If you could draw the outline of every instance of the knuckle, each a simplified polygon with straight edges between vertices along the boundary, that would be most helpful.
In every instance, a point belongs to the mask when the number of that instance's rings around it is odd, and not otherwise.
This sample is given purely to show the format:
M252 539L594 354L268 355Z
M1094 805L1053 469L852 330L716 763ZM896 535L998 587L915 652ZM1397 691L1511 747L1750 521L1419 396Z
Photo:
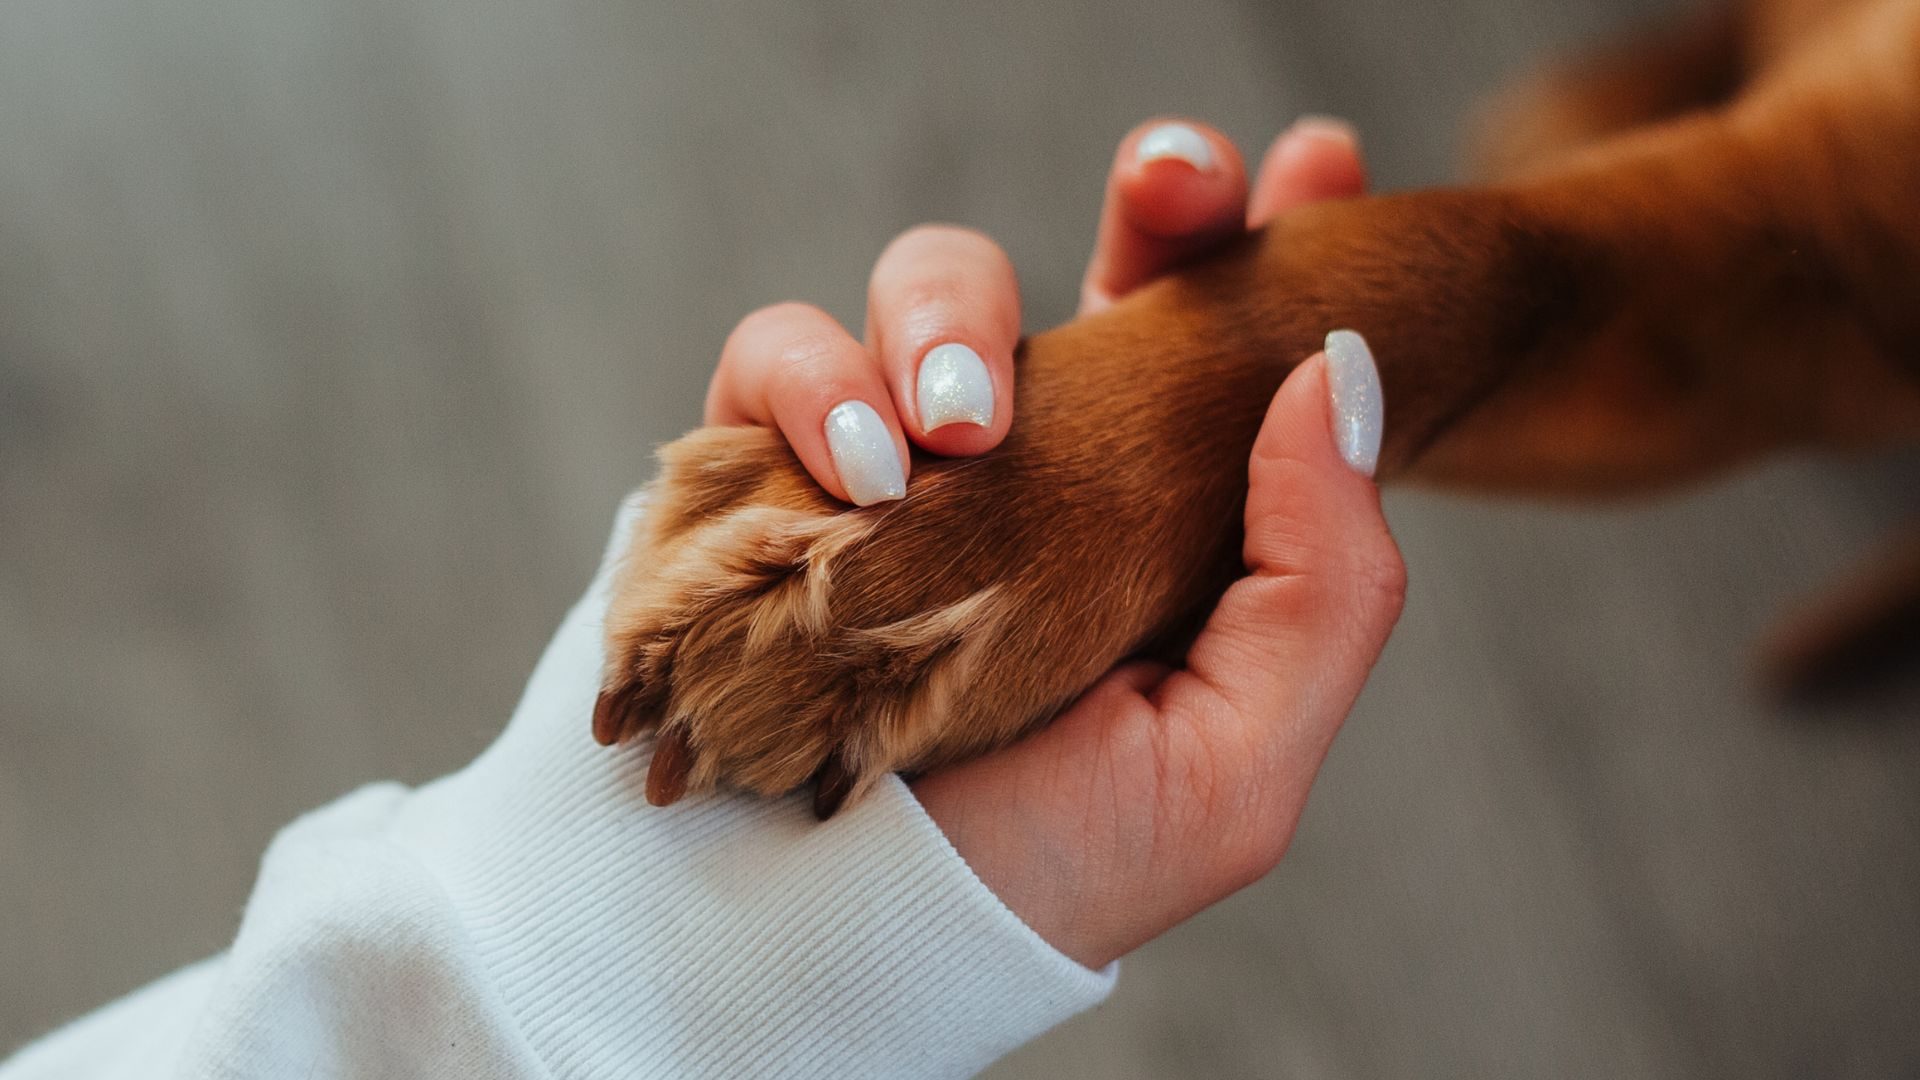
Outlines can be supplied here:
M773 388L782 391L805 387L826 387L845 380L849 366L836 348L831 336L820 332L798 334L783 341L766 359L766 376Z
M909 250L920 249L929 247L940 248L981 246L997 249L993 241L983 233L970 227L946 223L935 222L920 224L910 228L895 239L894 246Z
M796 379L817 379L844 366L846 339L830 316L814 306L797 302L784 302L763 307L747 315L736 326L723 349L723 361L738 364L745 363L759 378L779 382Z
M1252 885L1266 876L1281 862L1290 846L1292 830L1269 828L1263 829L1241 828L1224 844L1219 867L1224 890L1235 892Z
M901 295L901 306L905 313L903 328L909 338L917 339L949 332L966 323L970 314L970 307L961 296L955 283L943 280L927 280L913 283Z
M819 309L812 305L796 301L784 301L765 306L751 312L737 323L734 332L734 337L770 332L789 325L812 321L822 315Z
M875 265L874 280L876 284L888 274L896 272L904 264L910 263L925 254L937 232L937 226L923 224L914 226L895 236L883 250Z
M886 352L910 351L949 339L991 343L1018 334L1019 314L1018 287L1011 263L1002 250L981 232L948 225L920 226L898 237L876 268L870 291L870 306L880 313L874 324L874 334Z
M957 254L964 254L976 260L985 268L996 271L1001 270L1011 273L1012 266L1011 259L994 239L981 231L970 227L958 226L944 226L948 242Z
M985 233L971 227L936 223L918 225L897 236L884 252L875 270L896 271L906 264L918 273L939 277L955 276L955 267L963 266L969 269L984 268L990 273L1011 275L1011 261L999 244Z
M1405 561L1391 538L1383 535L1380 540L1357 551L1351 576L1357 590L1381 609L1397 617L1404 606L1408 583Z

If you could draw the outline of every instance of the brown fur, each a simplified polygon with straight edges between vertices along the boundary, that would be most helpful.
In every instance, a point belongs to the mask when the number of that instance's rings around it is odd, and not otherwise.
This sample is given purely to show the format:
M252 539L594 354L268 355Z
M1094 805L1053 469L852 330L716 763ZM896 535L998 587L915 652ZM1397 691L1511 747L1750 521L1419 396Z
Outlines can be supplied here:
M1058 710L1113 664L1202 612L1236 571L1246 459L1268 401L1289 369L1336 326L1361 330L1379 358L1389 410L1381 479L1525 492L1604 493L1675 484L1791 444L1864 445L1920 434L1920 3L1913 0L1763 0L1551 75L1505 113L1504 138L1485 155L1504 177L1481 186L1327 203L1300 210L1218 256L1147 288L1108 311L1029 339L1020 354L1021 414L1003 447L981 459L918 459L906 500L853 511L823 496L772 430L704 429L672 445L607 616L608 667L595 735L610 743L665 725L650 792L659 803L722 781L771 795L823 773L822 812L884 772L948 763L1003 744Z

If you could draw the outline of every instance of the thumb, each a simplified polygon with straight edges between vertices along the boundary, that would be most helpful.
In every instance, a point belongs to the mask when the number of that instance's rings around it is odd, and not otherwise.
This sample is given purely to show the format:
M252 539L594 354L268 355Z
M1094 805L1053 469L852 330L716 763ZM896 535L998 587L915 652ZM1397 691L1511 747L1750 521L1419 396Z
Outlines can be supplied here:
M1249 573L1227 590L1188 654L1186 668L1162 685L1159 703L1170 718L1189 723L1203 739L1242 734L1256 759L1313 769L1351 707L1400 612L1405 589L1405 567L1384 520L1371 474L1378 452L1382 415L1380 387L1370 350L1357 333L1338 331L1328 336L1326 349L1299 365L1275 395L1250 458L1243 555Z

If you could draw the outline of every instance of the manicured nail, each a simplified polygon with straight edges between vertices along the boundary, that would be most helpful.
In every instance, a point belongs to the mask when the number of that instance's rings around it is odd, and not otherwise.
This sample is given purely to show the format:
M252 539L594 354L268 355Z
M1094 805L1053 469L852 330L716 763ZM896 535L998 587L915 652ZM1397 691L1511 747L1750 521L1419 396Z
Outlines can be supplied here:
M1290 129L1294 134L1342 142L1351 147L1359 147L1358 131L1349 123L1336 117L1317 114L1307 114L1298 118Z
M905 493L905 474L892 436L877 412L864 401L850 400L835 406L826 416L825 431L830 454L839 477L851 500L861 506L902 498Z
M1211 169L1214 163L1213 149L1205 137L1192 127L1179 123L1166 123L1153 128L1141 136L1136 145L1136 160L1141 163L1170 158L1182 160L1203 172Z
M967 423L986 428L993 422L994 394L991 377L985 364L975 351L964 344L948 343L933 348L922 359L916 382L916 400L923 432L929 432L949 424Z
M1333 431L1341 456L1354 470L1370 477L1375 474L1381 442L1383 419L1383 397L1377 368L1370 349L1362 336L1354 331L1341 329L1329 333L1325 340L1325 349Z

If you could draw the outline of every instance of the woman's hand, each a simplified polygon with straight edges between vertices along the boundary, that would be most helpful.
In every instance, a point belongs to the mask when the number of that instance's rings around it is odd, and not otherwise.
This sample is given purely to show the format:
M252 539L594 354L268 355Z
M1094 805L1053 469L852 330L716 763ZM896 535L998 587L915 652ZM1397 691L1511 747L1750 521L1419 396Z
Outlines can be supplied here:
M1317 770L1400 615L1405 571L1370 478L1379 432L1379 383L1363 341L1344 332L1293 372L1273 399L1250 459L1243 557L1249 573L1227 589L1178 670L1139 661L1116 669L1043 730L986 757L921 777L912 787L924 807L984 883L1052 945L1091 968L1103 966L1269 872L1286 851Z
M1244 556L1250 573L1225 593L1180 671L1142 663L1121 666L1042 732L985 758L919 778L915 795L978 875L1037 932L1074 959L1098 968L1266 873L1284 853L1319 765L1398 617L1405 573L1370 479L1379 433L1379 386L1363 341L1346 334L1297 368L1275 397L1250 461ZM1000 443L1013 419L1012 352L1021 330L1016 280L1005 254L981 234L944 225L912 229L887 248L873 271L864 341L857 341L818 308L786 303L751 314L729 338L707 399L707 422L776 425L814 478L833 495L862 506L904 495L909 441L936 454L979 455ZM1311 119L1276 139L1251 187L1237 150L1220 134L1194 123L1149 122L1123 139L1110 176L1096 246L1082 289L1082 311L1098 310L1158 275L1297 204L1360 194L1366 180L1352 135L1342 124Z

